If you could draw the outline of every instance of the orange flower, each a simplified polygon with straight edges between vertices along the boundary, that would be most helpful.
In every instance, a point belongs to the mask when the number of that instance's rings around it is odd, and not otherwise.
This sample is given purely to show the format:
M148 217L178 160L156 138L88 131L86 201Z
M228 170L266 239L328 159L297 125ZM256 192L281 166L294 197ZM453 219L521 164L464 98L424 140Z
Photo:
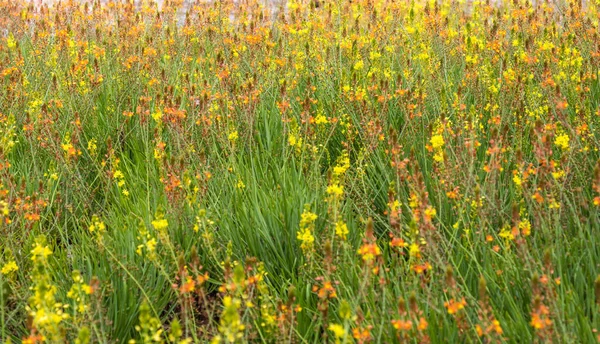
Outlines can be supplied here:
M536 193L531 197L539 204L543 203L544 199L542 195L538 192L534 192Z
M394 237L391 241L389 246L402 248L408 246L408 244L401 238Z
M491 325L495 332L500 335L503 334L503 330L498 320L493 320L492 325Z
M466 304L466 300L463 298L459 301L455 301L457 300L452 299L444 303L444 305L447 309L448 313L452 315L465 308Z
M371 337L370 330L371 326L364 328L358 327L353 329L353 336L358 342L359 343L364 343L370 341Z
M209 276L208 272L207 272L202 275L198 275L197 279L197 283L200 285L204 284L209 278Z
M545 328L551 325L552 323L551 319L548 318L549 312L549 308L542 304L539 308L532 313L531 325L537 330L540 330Z
M534 313L532 316L531 324L536 330L543 329L548 326L552 324L552 322L550 319L542 317L540 314Z
M325 283L324 281L323 287L319 288L316 285L313 289L314 291L318 290L318 295L320 299L332 298L336 298L337 294L331 282L330 281L326 281Z
M358 251L364 261L370 261L381 254L381 252L377 244L373 243L368 243L370 244L363 244L359 250Z
M391 322L393 327L397 330L402 331L408 331L408 330L412 329L412 322L409 320L392 320Z
M195 290L195 281L189 276L188 276L185 283L180 287L180 292L183 294L187 293L192 292Z
M426 263L414 265L412 268L417 274L421 274L426 271L432 268L432 266L428 263L426 261Z

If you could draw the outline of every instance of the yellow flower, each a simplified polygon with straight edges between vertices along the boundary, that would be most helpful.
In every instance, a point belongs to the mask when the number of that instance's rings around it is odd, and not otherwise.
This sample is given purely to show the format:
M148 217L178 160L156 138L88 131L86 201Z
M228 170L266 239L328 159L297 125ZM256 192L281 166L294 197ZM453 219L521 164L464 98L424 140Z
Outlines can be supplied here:
M336 235L342 239L342 240L346 240L349 231L346 224L342 221L340 221L336 223L335 227L335 231Z
M515 238L510 228L510 226L506 226L500 231L499 235L500 237L505 239L508 240L514 240Z
M41 260L45 260L46 258L52 254L52 250L46 246L41 245L40 243L36 243L36 245L32 251L31 250L32 255L33 255L31 259L34 261L38 261L39 257Z
M320 124L327 124L328 122L327 118L324 115L320 114L315 118L315 123L319 125Z
M343 175L349 169L350 165L350 161L347 155L347 153L344 153L339 160L337 165L334 167L333 172L335 177L338 177Z
M430 206L425 211L425 216L429 219L431 219L435 217L437 213L436 209Z
M338 184L333 184L327 187L327 194L331 195L335 197L339 197L343 195L343 186L341 186Z
M552 172L552 174L553 178L557 180L563 177L564 175L565 177L565 172L562 170L558 170L560 171Z
M245 326L241 321L239 313L239 309L241 306L241 302L239 299L229 296L225 296L223 300L223 310L221 315L219 327L218 328L220 335L218 339L213 338L213 342L219 343L223 338L226 342L231 343L238 342L242 337Z
M545 41L540 44L540 50L544 51L551 50L555 47L551 42Z
M520 187L522 184L522 180L520 176L516 173L515 173L513 177L513 181L516 186Z
M529 236L531 233L531 224L529 220L527 219L525 219L519 222L519 228L521 232L524 236Z
M166 229L168 226L168 222L166 219L162 218L161 219L157 219L153 221L152 220L152 225L156 230L160 231Z
M73 145L69 143L65 143L61 145L62 149L66 152L69 152L72 148L73 150Z
M382 56L381 53L380 53L376 51L371 51L369 54L370 59L375 60L381 57Z
M105 232L106 226L98 217L99 216L94 215L93 217L92 215L92 222L89 227L89 231L92 233L96 232L98 235L102 235Z
M228 136L229 141L233 143L239 138L238 132L236 131L232 131L234 132L231 132Z
M300 230L297 235L297 239L302 242L301 243L301 247L303 251L308 251L312 247L315 240L314 236L312 234L308 228L306 228Z
M157 123L161 123L162 117L163 117L163 113L159 110L151 115L155 122Z
M113 173L113 177L116 179L123 179L124 177L123 173L119 170L117 170Z
M312 213L305 208L305 210L301 215L301 217L300 226L303 227L307 226L313 223L318 217L316 214Z
M157 243L157 240L154 238L153 238L147 242L146 245L147 250L151 253L155 251Z
M334 335L336 339L336 342L339 342L339 338L340 339L346 336L346 332L343 326L339 324L330 324L328 328Z
M435 153L433 157L435 161L439 162L443 162L444 160L443 151L443 147L445 143L443 136L441 134L437 134L432 136L430 140L431 146Z
M90 154L91 155L95 155L97 148L97 143L96 139L90 139L92 140L88 141L87 147Z
M84 293L88 295L92 294L92 289L90 285L84 284L81 286Z
M16 40L14 39L14 35L11 33L10 33L7 38L7 47L10 49L12 49L16 47Z
M358 61L354 64L353 69L358 71L363 69L364 67L364 62L361 60Z
M142 254L143 256L143 250L144 246L145 245L142 244L138 245L136 249L136 253L141 256Z
M443 136L438 134L431 137L430 142L433 148L436 149L443 147L444 143L445 143L444 140Z
M15 261L10 261L4 265L0 271L0 273L4 275L8 275L11 273L15 272L20 269L19 268L16 263Z
M290 133L288 137L288 142L290 146L295 147L298 149L301 148L302 144L302 138L297 136L297 135Z
M305 253L311 250L313 246L315 239L312 233L314 229L314 223L318 216L310 211L308 205L305 205L305 209L301 215L300 223L299 225L300 229L297 233L297 238L301 243L301 248Z
M420 249L418 244L416 243L412 243L409 248L409 255L412 257L419 257L420 253Z
M296 137L292 134L290 134L288 138L288 142L290 146L295 146L297 142L297 141Z
M565 151L569 149L569 143L570 139L568 135L567 134L563 134L556 137L554 144L560 148Z
M7 202L4 201L0 201L0 210L2 215L4 216L8 216L10 212L10 210Z

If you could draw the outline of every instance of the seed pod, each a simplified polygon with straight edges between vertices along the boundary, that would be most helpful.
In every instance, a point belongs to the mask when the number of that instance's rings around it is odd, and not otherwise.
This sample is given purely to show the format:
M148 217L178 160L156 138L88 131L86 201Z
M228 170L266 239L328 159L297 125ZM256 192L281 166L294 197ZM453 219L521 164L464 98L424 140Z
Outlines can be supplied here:
M533 305L533 309L539 309L540 305L541 307L542 301L540 296L536 296L534 299Z
M550 268L551 264L551 253L550 249L546 249L544 253L543 259L543 263L546 268Z
M485 279L483 275L481 275L479 281L479 296L481 300L484 300L486 298L487 292L487 287Z
M540 278L538 274L536 273L535 273L532 278L532 288L534 292L534 293L539 289L540 283Z
M399 313L402 314L406 312L406 302L404 298L403 297L399 299L398 310L399 308Z
M412 291L409 297L409 304L410 310L414 313L416 313L418 311L418 307L417 302L416 295L414 291Z
M288 289L288 302L294 302L296 297L296 289L294 285L290 285L290 287Z
M373 221L370 217L367 221L366 229L365 234L367 238L367 239L372 240L376 239L374 237Z

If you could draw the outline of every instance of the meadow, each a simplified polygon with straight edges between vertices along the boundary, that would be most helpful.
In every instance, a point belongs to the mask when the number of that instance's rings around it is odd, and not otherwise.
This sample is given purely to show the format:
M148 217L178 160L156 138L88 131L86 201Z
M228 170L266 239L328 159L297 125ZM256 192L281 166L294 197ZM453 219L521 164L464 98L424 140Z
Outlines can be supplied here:
M509 1L301 0L274 7L252 0L238 2L165 0L161 7L150 1L53 1L51 5L21 0L0 0L0 343L8 343L570 343L600 342L600 1Z

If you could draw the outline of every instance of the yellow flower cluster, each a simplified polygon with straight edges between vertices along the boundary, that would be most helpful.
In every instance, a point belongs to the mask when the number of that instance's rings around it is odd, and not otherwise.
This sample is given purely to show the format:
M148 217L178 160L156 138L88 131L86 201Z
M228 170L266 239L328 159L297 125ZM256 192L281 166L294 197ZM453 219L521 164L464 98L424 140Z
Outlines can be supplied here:
M327 194L330 196L332 201L340 200L344 194L343 178L346 172L350 166L350 160L346 151L341 155L338 159L337 165L333 167L333 174L330 182L326 190Z
M31 289L33 294L29 299L28 312L32 319L32 325L51 342L63 342L64 338L64 332L63 321L69 318L69 315L64 312L63 304L56 301L57 288L53 283L50 272L51 267L48 259L53 253L48 245L44 236L41 236L37 238L31 253L31 259L35 267L31 278L33 282Z
M309 254L312 249L314 244L315 238L313 234L315 227L314 223L318 216L310 211L309 205L305 205L305 209L301 215L300 224L300 229L297 233L297 238L301 244L301 248L305 254Z
M14 260L12 260L3 265L3 266L0 272L1 273L6 276L14 272L18 271L19 268Z
M94 235L95 235L98 240L101 240L103 235L106 231L106 226L103 221L101 221L99 217L97 215L93 215L92 218L91 224L89 225L88 230Z
M566 151L569 149L570 145L569 146L570 139L568 135L566 134L562 134L558 136L557 136L554 142L556 146L560 148L564 151Z
M434 152L434 160L438 162L443 162L444 160L443 151L443 147L445 143L443 136L441 134L437 134L432 136L430 140L431 146Z
M241 321L238 311L241 305L241 301L239 299L228 296L223 297L223 306L224 308L221 315L218 329L220 333L212 339L211 344L226 343L237 343L242 337L245 326Z

